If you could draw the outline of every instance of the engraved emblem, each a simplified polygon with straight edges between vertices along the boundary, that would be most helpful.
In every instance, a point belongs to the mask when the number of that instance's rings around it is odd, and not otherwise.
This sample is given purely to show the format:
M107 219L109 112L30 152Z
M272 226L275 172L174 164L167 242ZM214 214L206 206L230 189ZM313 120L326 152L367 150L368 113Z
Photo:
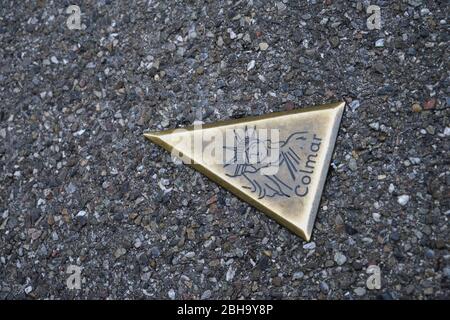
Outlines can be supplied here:
M310 239L321 196L345 104L341 102L326 105L259 116L219 122L202 126L193 126L185 128L145 134L148 139L171 152L172 156L181 158L184 164L188 164L237 196L268 215L306 240Z
M246 126L242 134L235 130L234 145L223 147L233 152L233 156L231 160L224 164L224 166L227 176L232 177L244 177L247 182L243 187L256 193L259 199L266 197L305 197L308 193L308 187L311 182L311 175L314 171L317 156L320 149L321 139L315 134L305 131L300 131L292 133L284 140L274 142L270 139L259 139L256 128L250 129ZM266 163L266 159L270 157L270 153L277 149L278 156L276 160L272 162ZM278 169L276 174L265 174L260 170L269 167L274 167ZM256 159L253 163L250 159ZM306 153L306 157L302 155Z

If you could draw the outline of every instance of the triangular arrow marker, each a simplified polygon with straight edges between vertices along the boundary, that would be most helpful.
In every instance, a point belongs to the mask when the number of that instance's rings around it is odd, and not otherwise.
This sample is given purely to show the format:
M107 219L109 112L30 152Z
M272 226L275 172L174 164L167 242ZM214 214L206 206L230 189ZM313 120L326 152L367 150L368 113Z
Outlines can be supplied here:
M148 139L164 148L239 197L274 219L309 242L312 231L341 119L345 106L344 102L324 105L283 112L277 112L260 116L225 121L204 125L144 134Z

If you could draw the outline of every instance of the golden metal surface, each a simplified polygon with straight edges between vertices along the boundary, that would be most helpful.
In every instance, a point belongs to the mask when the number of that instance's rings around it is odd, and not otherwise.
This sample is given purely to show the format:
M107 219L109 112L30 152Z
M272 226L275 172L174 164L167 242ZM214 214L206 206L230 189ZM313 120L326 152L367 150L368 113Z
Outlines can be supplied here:
M312 231L341 119L345 106L344 101L325 105L234 120L225 121L204 125L144 134L148 139L164 148L211 179L280 223L309 242Z

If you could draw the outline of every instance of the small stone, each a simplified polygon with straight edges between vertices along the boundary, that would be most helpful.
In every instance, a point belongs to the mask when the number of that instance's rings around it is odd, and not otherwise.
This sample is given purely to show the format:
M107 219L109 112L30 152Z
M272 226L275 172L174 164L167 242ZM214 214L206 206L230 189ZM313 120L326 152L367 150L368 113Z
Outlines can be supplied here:
M414 7L418 7L418 6L422 5L422 0L408 0L408 4Z
M316 246L315 242L312 242L308 243L304 245L303 244L303 249L308 250L313 250L317 247Z
M189 30L188 35L188 36L190 39L194 39L197 38L197 34L195 30L196 29L191 29L193 30Z
M53 214L49 214L49 216L47 218L47 222L50 226L54 225L55 221Z
M369 124L370 128L371 128L376 131L378 131L380 127L379 123L378 122L374 122Z
M299 272L295 272L293 275L293 280L303 279L302 278L304 277L304 273L300 271Z
M383 39L378 39L375 43L375 47L379 48L384 47L384 44L385 40Z
M379 222L380 222L381 218L381 217L380 213L373 212L375 213L372 214L372 218L373 216L374 221Z
M393 300L392 294L388 291L385 292L380 295L380 298L383 300Z
M424 104L424 109L427 110L431 110L435 108L436 103L436 99L434 98L427 100Z
M217 194L214 194L213 196L209 198L206 202L206 205L209 206L212 204L216 203L218 199Z
M40 230L33 229L29 229L29 232L31 232L31 238L33 241L38 239L42 234L42 231Z
M114 257L117 259L126 254L126 252L127 252L125 248L121 247L117 249L116 250L114 254Z
M417 113L422 111L422 108L420 104L418 103L414 103L412 106L412 111Z
M328 260L330 259L326 260L325 265L326 268L330 268L334 266L334 261L332 260Z
M358 288L354 289L354 293L358 296L360 297L365 295L366 293L366 289L362 287L356 287Z
M204 68L201 66L197 68L196 71L197 75L202 75L204 72Z
M355 112L360 106L360 101L358 100L353 100L349 105L351 110L353 111L351 112Z
M279 277L275 277L272 279L272 283L273 285L278 287L281 286L282 282L282 279Z
M138 238L137 237L134 243L134 247L136 248L140 248L142 244L142 241Z
M172 300L174 300L176 295L174 290L172 289L171 288L168 292L168 297Z
M50 60L52 63L57 64L59 63L58 58L57 60L56 56L52 56Z
M251 60L248 64L247 67L247 71L248 71L252 70L255 66L256 62L255 64L255 60Z
M260 43L259 44L259 48L261 51L265 51L267 50L269 46L268 43L264 42Z
M445 248L446 246L446 241L442 239L436 239L435 243L435 247L440 250Z
M425 252L425 256L426 258L432 260L430 259L434 259L435 255L435 252L431 249L427 249Z
M227 282L232 281L235 275L235 271L237 271L231 266L230 266L226 274L226 280Z
M425 16L430 14L430 10L427 8L422 8L420 11L421 16Z
M450 136L450 127L446 127L444 130L444 136Z
M400 240L400 236L399 232L392 232L390 236L391 241L392 241L396 242Z
M24 291L27 295L31 293L33 289L33 287L31 286L27 286L24 290Z
M333 48L337 48L339 46L340 42L340 41L339 37L335 36L334 36L329 39L332 49Z
M230 39L232 39L232 40L236 38L237 36L235 32L230 28L228 28L227 31L229 34Z
M338 253L335 253L334 257L334 261L340 266L344 264L347 260L346 256L340 252L336 252Z
M77 189L76 185L75 185L71 182L70 181L69 185L67 185L65 189L66 191L67 192L71 194L75 192Z
M391 193L393 193L395 190L395 186L391 183L388 188L388 192Z
M201 297L201 301L202 300L210 299L211 298L211 294L212 294L211 290L206 290L206 291L202 293Z
M327 294L329 291L329 287L327 283L325 282L321 282L319 286L321 291L323 292L321 293Z
M348 164L350 170L352 171L356 171L358 168L356 160L353 158L351 158Z
M341 215L337 214L335 218L335 223L337 226L341 226L345 224L344 223L343 219Z
M414 285L408 285L405 290L405 291L407 295L411 295L415 290L415 289Z
M195 230L192 228L188 228L186 229L187 239L192 240L196 239L195 238Z
M113 219L113 220L117 222L121 222L124 218L124 216L122 212L118 212L114 214Z
M435 292L434 291L433 287L428 287L430 288L425 288L424 290L424 294L427 295L431 295Z
M281 3L280 1L276 3L278 10L279 11L281 12L282 11L286 10L286 6L282 1Z
M87 212L83 210L81 211L79 211L76 216L76 217L80 218L81 217L85 217L87 214Z
M433 125L428 125L430 126L427 126L426 131L428 134L433 135L435 134L435 127L431 126Z
M443 273L445 277L450 278L450 267L446 267L443 269Z
M410 196L408 195L403 195L399 196L397 200L398 202L401 206L405 206L409 201L410 200Z

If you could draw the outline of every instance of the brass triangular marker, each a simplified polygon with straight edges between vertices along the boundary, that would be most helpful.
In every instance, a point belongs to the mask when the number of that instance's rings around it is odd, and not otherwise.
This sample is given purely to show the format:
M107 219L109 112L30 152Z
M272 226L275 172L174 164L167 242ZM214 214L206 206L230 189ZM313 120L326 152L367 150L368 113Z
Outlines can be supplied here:
M176 129L153 133L146 133L145 137L169 151L220 185L263 212L306 240L310 239L341 119L345 106L344 102L325 105L283 112L277 112L260 116L225 121L204 125L200 127L192 126L182 129Z

